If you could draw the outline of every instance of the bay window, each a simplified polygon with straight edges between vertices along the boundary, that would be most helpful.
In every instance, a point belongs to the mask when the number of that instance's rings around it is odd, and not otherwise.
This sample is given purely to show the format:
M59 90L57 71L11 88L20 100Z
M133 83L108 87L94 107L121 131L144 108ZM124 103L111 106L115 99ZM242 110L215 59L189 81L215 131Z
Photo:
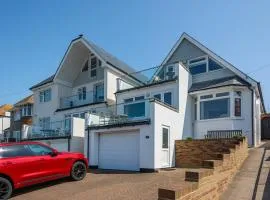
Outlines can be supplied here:
M206 119L223 118L230 117L230 98L224 98L222 99L218 99L202 101L200 103L200 119L202 120Z
M200 96L198 102L195 98L194 119L197 120L197 109L199 112L198 111L199 120L217 119L222 118L238 117L241 117L242 113L242 99L240 90L235 92L223 92L211 94L202 95Z

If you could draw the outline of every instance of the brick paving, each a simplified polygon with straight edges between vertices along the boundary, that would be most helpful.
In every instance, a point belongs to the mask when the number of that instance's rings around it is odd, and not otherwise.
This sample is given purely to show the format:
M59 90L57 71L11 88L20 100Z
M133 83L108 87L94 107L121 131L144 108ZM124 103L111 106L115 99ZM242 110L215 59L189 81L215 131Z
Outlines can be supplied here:
M158 187L176 187L178 188L183 187L185 169L177 169L172 171L162 171L159 173L134 173L111 171L90 170L86 177L83 181L75 182L65 179L59 180L22 189L16 191L12 199L15 200L22 200L37 199L41 200L74 199L108 200L156 200L158 197Z

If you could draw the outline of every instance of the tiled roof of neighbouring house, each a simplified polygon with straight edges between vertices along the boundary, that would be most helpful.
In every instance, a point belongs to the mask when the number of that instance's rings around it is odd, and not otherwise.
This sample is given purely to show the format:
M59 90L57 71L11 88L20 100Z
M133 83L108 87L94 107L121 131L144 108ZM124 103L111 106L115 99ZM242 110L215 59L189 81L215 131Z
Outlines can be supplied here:
M189 88L189 92L194 92L196 91L210 89L219 87L230 86L234 85L237 86L246 86L251 85L239 77L237 76L230 76L232 77L228 77L206 81L197 83L193 83L190 89Z
M1 106L0 107L0 115L5 115L5 111L6 112L10 111L13 107L13 106L9 104L5 104Z
M14 104L14 107L16 107L27 104L33 104L34 102L34 100L33 95L29 95L31 96L28 96Z

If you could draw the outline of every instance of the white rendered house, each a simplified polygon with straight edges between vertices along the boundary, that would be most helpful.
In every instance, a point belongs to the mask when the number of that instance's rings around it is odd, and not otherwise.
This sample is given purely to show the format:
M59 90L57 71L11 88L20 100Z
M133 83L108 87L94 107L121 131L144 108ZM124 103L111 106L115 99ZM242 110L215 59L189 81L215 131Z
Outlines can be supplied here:
M84 119L87 113L98 113L103 111L110 112L114 112L109 110L109 106L115 103L116 99L114 93L119 89L124 89L141 85L144 80L144 76L134 75L130 74L135 71L129 66L93 43L87 40L82 35L72 40L61 62L54 75L29 88L34 94L33 119L33 126L29 132L28 137L34 138L59 137L69 136L74 129L71 118L80 118ZM84 130L82 130L80 135L84 136Z
M114 115L90 114L89 126L85 138L85 153L89 159L90 166L105 169L116 169L140 171L154 171L161 168L174 167L174 146L175 140L190 137L200 139L210 134L226 134L237 131L248 137L249 146L257 146L260 142L261 131L260 116L265 110L260 84L211 51L193 38L184 32L177 42L149 81L139 85L124 89L119 88L115 94L116 103L113 107Z

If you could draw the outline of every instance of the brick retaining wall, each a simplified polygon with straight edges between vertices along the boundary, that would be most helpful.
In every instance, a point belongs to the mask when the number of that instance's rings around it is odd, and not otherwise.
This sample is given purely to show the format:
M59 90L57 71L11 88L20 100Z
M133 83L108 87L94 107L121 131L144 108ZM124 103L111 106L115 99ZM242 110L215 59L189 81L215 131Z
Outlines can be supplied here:
M211 140L206 140L176 141L176 167L192 167L210 169L205 171L195 170L190 170L186 171L185 179L188 183L192 182L192 188L189 183L188 189L184 187L180 189L164 188L159 188L159 200L202 200L206 199L217 200L224 190L225 190L237 171L248 155L248 145L246 137L241 139L233 139Z

